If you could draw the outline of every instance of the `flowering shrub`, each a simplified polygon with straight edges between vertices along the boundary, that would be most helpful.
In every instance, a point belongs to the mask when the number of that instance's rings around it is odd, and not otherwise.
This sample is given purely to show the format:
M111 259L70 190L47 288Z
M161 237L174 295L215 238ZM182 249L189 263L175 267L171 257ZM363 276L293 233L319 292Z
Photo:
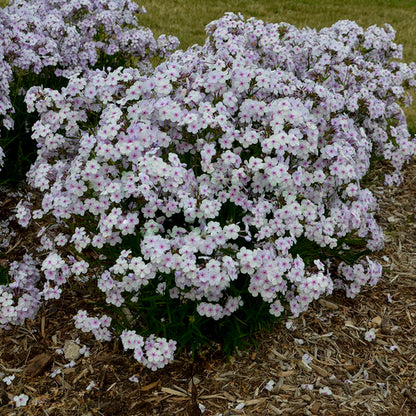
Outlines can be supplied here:
M4 60L4 52L2 47L0 44L0 119L2 119L2 124L8 129L12 127L13 123L11 117L6 115L12 108L12 106L9 95L10 93L10 89L9 84L12 79L12 72L10 66ZM2 146L0 146L0 171L4 163L4 159L5 155ZM0 25L0 31L2 30ZM0 36L2 35L1 31ZM0 138L1 141L1 135Z
M374 153L392 165L386 182L399 183L401 166L416 151L399 104L406 101L405 87L414 86L415 66L396 61L402 56L391 27L362 29L352 22L343 21L321 31L299 30L287 24L270 24L229 14L207 26L208 38L205 45L174 53L148 76L133 68L90 71L83 75L72 75L67 86L59 91L34 86L25 97L28 109L40 113L31 137L38 142L38 157L28 175L30 184L44 193L42 203L38 210L19 205L18 218L24 226L34 219L50 216L60 225L60 235L41 237L46 256L40 266L43 278L37 282L34 303L59 297L66 283L78 281L97 289L109 305L109 313L96 318L81 310L74 318L77 327L105 340L119 334L125 349L133 349L135 358L150 368L159 369L172 359L177 343L195 348L214 339L223 340L230 349L260 324L286 312L298 317L314 300L339 288L353 298L365 284L375 285L381 274L381 266L366 255L383 247L383 234L375 219L377 200L364 185ZM27 293L24 284L15 284L21 292Z
M34 117L29 118L22 100L27 89L35 84L58 89L67 84L66 78L72 73L82 73L91 69L117 65L129 66L133 64L145 71L151 70L150 57L164 55L177 47L177 38L162 36L156 41L151 31L138 25L137 13L146 11L131 0L115 0L110 2L103 0L67 1L58 0L17 0L5 8L0 10L0 125L1 129L0 150L0 164L4 162L4 149L8 154L9 164L6 175L11 176L16 172L9 170L22 158L28 158L28 153L33 152L29 133ZM13 120L19 120L19 124L15 126Z

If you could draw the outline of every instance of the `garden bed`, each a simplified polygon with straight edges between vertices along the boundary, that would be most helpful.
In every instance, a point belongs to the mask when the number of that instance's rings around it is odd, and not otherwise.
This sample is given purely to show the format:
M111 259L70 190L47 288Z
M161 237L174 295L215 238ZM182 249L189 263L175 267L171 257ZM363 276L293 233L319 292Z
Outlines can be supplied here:
M377 255L384 268L383 278L377 286L365 289L354 299L345 298L345 294L336 294L318 301L305 313L288 324L277 325L270 333L257 335L257 347L252 347L227 361L220 351L207 351L204 357L194 360L183 354L179 355L172 364L156 372L146 369L123 352L118 343L98 343L91 334L82 334L74 329L71 317L80 309L92 309L94 303L83 290L67 292L59 299L43 306L37 318L9 331L0 330L0 371L2 377L15 376L10 385L0 381L0 414L9 415L89 416L94 415L198 415L202 409L204 415L372 415L414 415L416 411L416 331L416 224L414 218L414 202L416 198L416 164L414 158L404 170L405 183L399 188L373 188L381 207L379 220L386 234L386 247ZM11 220L7 228L3 224L3 239L10 237L9 247L4 250L0 262L21 255L23 246L30 251L36 248L30 243L36 239ZM19 195L3 191L1 211L2 218L8 218L6 212L19 200ZM26 407L16 408L11 399L22 392L30 397ZM78 350L70 340L89 347L91 355L78 357ZM375 328L376 338L370 343L363 336L371 328ZM68 366L72 358L76 366ZM128 379L136 376L136 382Z

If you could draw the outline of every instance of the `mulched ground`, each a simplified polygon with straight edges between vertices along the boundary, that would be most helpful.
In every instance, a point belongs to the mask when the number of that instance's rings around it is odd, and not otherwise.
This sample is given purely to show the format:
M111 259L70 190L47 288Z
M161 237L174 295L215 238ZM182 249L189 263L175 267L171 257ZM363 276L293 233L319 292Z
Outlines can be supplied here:
M117 343L99 343L90 336L76 331L69 318L81 307L90 309L94 307L92 300L82 291L65 294L62 298L43 307L37 318L21 327L0 331L0 415L14 416L21 415L77 416L110 415L221 415L320 415L337 416L350 415L409 416L416 415L416 166L415 159L405 170L405 183L399 189L373 188L380 199L380 222L387 236L386 248L376 255L384 266L384 278L375 288L368 288L353 299L347 299L340 292L316 302L308 312L293 321L276 325L273 331L257 337L258 345L233 357L227 362L219 351L207 352L205 356L194 361L184 354L164 369L154 372L143 368L121 350ZM0 228L3 232L0 263L21 254L22 248L33 249L35 245L30 236L24 235L14 222L5 221L17 196L3 193L0 197ZM11 399L23 392L31 398L25 408L16 408ZM377 332L374 342L365 341L364 335L371 327ZM85 345L90 348L90 356L80 355L79 348ZM9 386L1 379L12 375L16 376ZM128 380L134 374L138 382ZM73 359L75 366L67 366Z

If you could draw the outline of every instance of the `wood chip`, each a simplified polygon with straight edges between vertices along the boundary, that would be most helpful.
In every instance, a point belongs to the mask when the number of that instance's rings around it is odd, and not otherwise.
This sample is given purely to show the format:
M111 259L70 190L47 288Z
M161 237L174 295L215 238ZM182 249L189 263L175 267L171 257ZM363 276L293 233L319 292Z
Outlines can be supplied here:
M262 397L264 398L260 398L248 400L244 402L245 406L251 406L261 404L265 402L266 400L266 398Z
M376 327L380 327L381 325L383 320L381 316L377 316L371 320L371 323Z
M296 374L296 370L290 370L286 371L278 371L278 374L277 372L278 377L288 377Z
M177 390L172 389L167 387L162 387L161 390L162 392L173 395L178 396L185 397L189 397L189 395Z
M42 374L46 369L46 368L52 360L52 355L48 353L41 353L32 358L28 363L24 371L26 375L33 377L36 377Z
M322 306L326 308L334 311L339 309L339 306L334 303L329 301L325 299L319 299L318 301Z
M162 381L158 380L145 386L140 388L140 391L146 391L150 390L154 388L160 387L161 382Z
M319 409L320 411L321 406L319 402L318 401L314 401L316 402L313 402L310 408L310 411L314 414L318 414Z
M82 378L90 372L89 368L85 368L78 374L77 378L76 376L72 382L73 386L74 385Z
M309 363L309 366L318 374L323 377L328 377L329 375L328 371L327 371L323 368L313 363Z

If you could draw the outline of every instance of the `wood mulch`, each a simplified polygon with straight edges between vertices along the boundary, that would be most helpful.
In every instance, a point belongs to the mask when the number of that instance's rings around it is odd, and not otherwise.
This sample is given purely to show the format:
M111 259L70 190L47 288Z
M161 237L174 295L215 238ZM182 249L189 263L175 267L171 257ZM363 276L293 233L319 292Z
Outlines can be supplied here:
M0 330L0 415L58 416L129 415L221 415L316 415L339 416L349 415L408 416L416 415L416 161L412 160L405 170L405 182L399 189L373 188L380 200L380 222L387 236L386 248L376 255L384 267L384 278L375 288L367 288L354 299L348 299L340 292L317 302L302 317L277 325L273 331L258 335L256 346L234 356L227 362L218 350L194 361L182 353L172 364L157 372L145 369L122 351L117 343L99 343L89 335L78 332L72 325L71 317L83 304L93 308L93 302L83 293L67 293L58 301L51 302L42 308L37 318L11 330ZM31 246L30 237L13 232L15 223L2 224L3 229L9 228L9 248L2 247L0 261L16 256L21 245ZM18 408L14 405L13 397L22 393L30 396L27 406ZM9 196L0 198L2 217L14 200ZM365 341L364 334L373 327L377 338L371 342ZM86 344L90 349L90 356L81 355L79 349ZM13 374L14 379L10 385L1 380ZM129 381L130 376L136 376L137 382Z

